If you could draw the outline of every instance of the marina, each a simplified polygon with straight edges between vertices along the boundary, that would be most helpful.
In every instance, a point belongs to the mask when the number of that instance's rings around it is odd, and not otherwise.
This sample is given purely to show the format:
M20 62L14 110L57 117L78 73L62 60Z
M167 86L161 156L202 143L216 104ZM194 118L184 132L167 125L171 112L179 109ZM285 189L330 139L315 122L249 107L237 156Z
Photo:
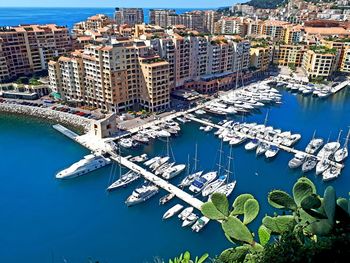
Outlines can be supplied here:
M121 242L121 250L125 246L119 239L119 225L133 225L125 235L136 235L140 230L152 237L152 232L157 229L180 238L175 244L179 249L190 249L198 254L202 252L197 244L202 244L208 237L214 254L229 245L220 234L220 226L213 223L208 223L197 236L190 227L181 228L182 222L175 216L168 218L169 222L162 222L162 218L165 212L175 205L180 204L187 208L188 204L175 197L163 206L159 206L159 199L170 192L160 189L158 194L143 204L139 204L129 208L125 205L125 201L135 189L142 185L141 179L136 181L111 193L106 194L105 189L109 186L108 177L113 164L95 171L88 175L65 181L53 180L54 175L60 170L70 165L92 151L102 147L101 142L91 139L90 135L79 136L75 138L83 148L67 137L54 135L71 147L77 151L70 153L57 146L50 145L44 152L51 151L50 164L42 168L47 177L46 184L50 185L44 191L52 190L59 186L58 193L68 196L67 200L57 199L50 202L46 210L58 218L68 210L71 214L81 204L86 204L81 209L89 209L88 217L91 213L98 214L99 219L91 220L92 230L98 233L112 231L108 239L110 243ZM345 89L326 100L299 95L294 95L282 90L282 106L270 106L252 114L244 116L233 116L235 121L251 123L263 123L269 110L268 125L278 127L284 131L291 131L303 135L295 148L302 150L306 148L316 130L316 137L336 142L340 128L344 131L340 143L342 148L347 131L349 110L346 103L349 99ZM257 158L242 145L233 148L233 155L235 159L235 172L237 183L230 197L231 202L238 194L250 192L258 199L265 211L268 207L266 199L267 193L273 188L288 190L298 177L303 175L301 169L289 169L288 163L294 155L284 150L280 151L273 161L265 158ZM170 143L178 164L188 164L188 153L192 158L195 154L195 144L198 144L198 165L197 170L206 172L216 170L217 158L215 154L218 150L220 141L214 133L224 124L217 125L225 118L205 113L195 118L211 122L216 125L211 132L201 132L198 127L208 125L191 120L185 124L180 124L181 130L179 136L169 136ZM159 138L133 148L122 149L122 155L126 157L132 155L129 159L146 153L149 160L156 156L166 156L166 138ZM321 189L328 184L336 186L340 193L347 194L347 190L343 186L349 183L347 159L341 175L335 180L324 183L319 177L315 177L312 172L306 175ZM164 235L164 241L159 245L155 239L151 239L163 252L153 250L148 247L141 251L143 260L146 254L151 259L153 255L164 255L176 252L171 248L174 244L172 240L167 241ZM73 224L71 220L62 219L58 222L52 219L53 224L68 227ZM67 247L63 245L65 253L72 258L79 259L78 255ZM182 174L172 180L172 185L178 185L185 178ZM150 224L147 230L139 224L139 220L147 220ZM223 148L224 156L228 155L230 144L224 143ZM94 208L90 204L97 199L105 201ZM113 249L108 245L101 249L105 255ZM82 243L84 249L93 249L88 244ZM57 162L57 158L62 158L62 154L66 157L65 161ZM53 203L56 207L57 213L49 209ZM21 192L25 193L30 190L20 187ZM35 158L47 158L44 153ZM122 174L128 173L128 169L122 168ZM206 201L200 196L196 196L201 202ZM119 178L119 171L114 171L115 176ZM37 229L38 236L45 235ZM28 233L29 229L22 229L23 233ZM142 260L135 255L134 261ZM252 228L258 227L259 219L258 224L252 224ZM105 215L101 215L101 210L106 211ZM200 212L196 211L195 215L200 216ZM58 148L52 153L52 147ZM19 174L25 174L25 171L19 171ZM78 218L80 222L87 218ZM55 234L59 240L61 234ZM27 161L34 162L30 157ZM63 246L56 243L55 247ZM339 116L334 119L329 116ZM6 135L1 139L6 141ZM27 156L34 155L25 152ZM44 202L36 199L37 203ZM26 139L29 144L31 139ZM70 191L75 194L70 196ZM117 228L114 232L111 228Z

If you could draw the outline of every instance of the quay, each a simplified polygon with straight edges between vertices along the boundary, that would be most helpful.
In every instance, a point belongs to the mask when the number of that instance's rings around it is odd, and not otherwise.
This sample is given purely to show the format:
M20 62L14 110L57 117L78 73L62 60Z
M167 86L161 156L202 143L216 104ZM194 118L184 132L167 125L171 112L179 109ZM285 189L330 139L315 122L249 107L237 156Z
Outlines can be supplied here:
M73 140L77 140L76 139L78 136L79 135L74 132L59 124L55 124L57 125L53 125L53 128L64 135Z
M309 157L313 157L317 159L319 162L322 159L316 156L294 148L286 146L281 144L277 144L264 139L259 138L259 141L275 146L287 152L295 154L303 154ZM225 128L217 124L212 123L208 121L189 116L185 117L189 119L196 122L219 129L223 128ZM342 169L345 165L332 161L328 162L333 166L337 167ZM255 139L255 137L248 134L243 133L239 132L235 132L238 134L246 137L250 139Z

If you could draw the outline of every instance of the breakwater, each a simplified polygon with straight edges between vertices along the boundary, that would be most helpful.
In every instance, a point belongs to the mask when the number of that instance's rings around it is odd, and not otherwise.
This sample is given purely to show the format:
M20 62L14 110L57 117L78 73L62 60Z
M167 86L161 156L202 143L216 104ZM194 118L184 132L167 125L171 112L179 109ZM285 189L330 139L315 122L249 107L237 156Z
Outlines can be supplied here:
M88 119L75 115L68 113L53 110L49 108L45 108L22 105L16 104L0 103L0 112L5 112L15 114L27 115L33 117L40 118L56 122L73 127L86 132L90 129L91 121Z

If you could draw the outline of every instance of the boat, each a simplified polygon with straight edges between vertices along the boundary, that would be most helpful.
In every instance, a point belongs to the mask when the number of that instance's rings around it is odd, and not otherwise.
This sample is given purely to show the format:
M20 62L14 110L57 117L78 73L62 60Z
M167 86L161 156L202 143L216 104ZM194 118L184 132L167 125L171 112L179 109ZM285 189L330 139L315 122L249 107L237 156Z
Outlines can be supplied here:
M208 196L214 192L221 186L224 184L227 178L227 175L220 175L218 179L209 184L203 188L202 192L202 196L204 197Z
M237 145L242 143L247 140L247 137L243 135L239 134L237 134L234 138L230 140L229 144L232 145Z
M217 172L211 172L207 173L194 180L192 184L190 185L189 190L195 193L199 193L204 187L214 180L217 176Z
M193 224L197 221L198 217L195 213L192 213L183 221L182 226L183 227L189 226Z
M171 162L173 163L166 163L157 168L154 173L156 174L154 175L159 175L163 174L166 170L172 167L175 163L176 162Z
M73 178L84 175L88 173L103 167L111 163L111 161L109 158L105 158L102 154L96 153L94 154L86 155L83 159L73 164L69 167L57 173L55 177L58 179L66 179Z
M294 169L299 167L305 162L306 158L306 154L302 153L296 153L293 159L291 159L288 163L289 168Z
M276 146L272 145L266 150L265 155L265 157L268 158L272 158L276 156L280 149Z
M338 142L332 142L325 144L323 148L321 149L317 155L318 158L328 158L340 148L340 143Z
M194 208L192 207L188 207L184 209L178 216L179 219L184 220L193 212Z
M315 154L323 144L323 139L319 138L313 138L309 143L306 148L305 151L307 153L311 154Z
M120 177L120 178L108 187L107 190L111 191L121 187L124 187L133 182L139 179L141 176L140 174L133 171L130 171L128 172Z
M186 165L182 164L181 164L171 167L162 174L162 177L168 180L173 178L182 172L186 167Z
M129 138L123 138L119 140L119 145L123 147L124 148L129 148L133 147L133 140Z
M200 110L196 110L195 113L199 115L202 115L206 113L204 110L198 109Z
M159 201L160 205L164 205L165 204L171 200L176 196L174 193L170 193L160 198Z
M171 133L165 130L160 130L156 132L157 136L160 137L170 137L171 135Z
M209 223L210 219L204 216L203 216L197 220L195 224L191 227L193 231L197 232L197 233L205 226Z
M187 176L182 180L178 186L179 187L181 188L189 186L193 181L202 175L203 171L199 171L199 172L194 173Z
M322 177L323 175L323 181L328 181L336 178L340 175L341 171L341 168L340 167L332 166L331 167L327 169L327 170L323 172Z
M181 117L177 117L176 120L177 120L184 124L185 123L189 121L185 118Z
M183 205L179 204L177 204L175 205L166 211L163 216L163 220L166 219L167 219L173 216L183 209Z
M317 163L318 162L316 157L309 157L311 158L307 158L305 162L302 165L302 172L305 173L309 172L310 171L316 167Z
M216 193L220 193L226 195L228 197L233 191L236 185L236 180L228 184L223 185L214 191Z
M132 157L130 160L131 162L135 162L139 163L144 162L148 159L147 154L141 154L143 155Z
M149 199L158 193L159 189L157 186L153 185L144 185L139 188L135 189L131 195L129 196L125 202L127 205L128 206L136 205Z
M158 161L162 158L160 157L156 156L158 157L152 157L154 158L147 160L149 161L144 162L145 167L146 166L149 166Z
M171 158L167 156L162 158L161 158L153 163L149 166L151 170L152 169L154 171L169 160Z
M147 144L149 142L149 138L147 136L139 134L138 134L134 136L133 135L132 140L133 140L140 143Z
M203 129L203 131L208 132L210 132L213 128L213 127L209 125L207 126Z
M348 156L348 151L347 147L350 134L350 128L347 135L347 137L346 135L344 146L340 149L335 152L334 157L335 161L337 162L341 162L345 160Z
M263 154L268 150L269 146L268 144L264 143L260 143L257 148L256 151L256 155L258 155L258 156Z
M322 159L324 160L319 161L316 166L316 175L318 175L322 173L330 167L329 161L326 159Z

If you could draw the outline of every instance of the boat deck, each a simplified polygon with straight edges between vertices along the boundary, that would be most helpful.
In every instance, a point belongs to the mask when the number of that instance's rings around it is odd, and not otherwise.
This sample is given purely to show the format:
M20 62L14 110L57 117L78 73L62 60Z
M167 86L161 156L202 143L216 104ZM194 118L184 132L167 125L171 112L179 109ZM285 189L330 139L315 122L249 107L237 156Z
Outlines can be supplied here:
M259 141L275 146L285 151L290 153L297 154L297 153L307 155L308 157L312 157L317 158L318 161L321 161L322 158L320 158L314 155L306 153L306 152L300 150L294 149L296 148L286 146L281 144L277 144L267 140L259 138ZM187 116L187 118L193 121L219 129L223 128L223 127L217 124L212 123L208 121L199 119L194 117ZM331 165L342 169L344 166L344 165L333 161L329 161ZM237 134L245 136L250 139L255 139L255 137L244 133L238 132L236 132Z

